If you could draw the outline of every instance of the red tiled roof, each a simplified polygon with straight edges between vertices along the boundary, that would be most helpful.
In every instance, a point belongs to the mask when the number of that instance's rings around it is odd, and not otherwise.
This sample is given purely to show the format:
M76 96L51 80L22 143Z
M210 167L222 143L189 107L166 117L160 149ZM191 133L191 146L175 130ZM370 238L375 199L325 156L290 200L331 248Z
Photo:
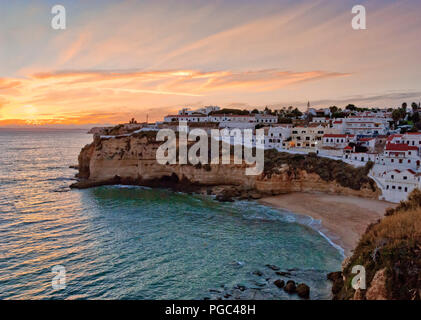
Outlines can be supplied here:
M399 137L403 137L402 136L401 134L392 134L394 135L390 135L387 139L389 141L390 141L394 138L397 137L395 138Z
M375 138L362 138L360 139L359 140L359 141L364 142L370 141L374 139Z
M348 146L343 149L345 150L352 150L353 148L349 146Z
M405 151L414 150L418 150L418 147L412 146L410 146L406 144L398 144L388 143L386 146L386 150L397 151Z

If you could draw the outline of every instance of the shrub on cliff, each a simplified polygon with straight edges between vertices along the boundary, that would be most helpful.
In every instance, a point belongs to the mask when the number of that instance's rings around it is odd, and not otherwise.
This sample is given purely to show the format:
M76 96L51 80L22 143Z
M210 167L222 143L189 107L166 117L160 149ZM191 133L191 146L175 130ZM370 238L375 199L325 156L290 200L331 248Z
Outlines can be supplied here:
M376 223L369 226L366 232L361 238L351 257L347 263L343 271L345 279L343 287L335 295L335 299L351 299L355 292L351 285L351 279L356 275L351 273L353 265L361 265L365 267L367 289L373 285L373 277L380 271L385 274L384 293L388 299L421 300L421 191L414 190L407 201L403 202L388 216ZM362 290L362 297L366 295L368 290Z
M375 190L375 185L367 175L374 164L370 161L363 167L356 168L341 161L322 157L318 157L314 152L307 155L285 153L274 150L265 150L265 174L270 176L272 174L277 172L277 169L286 164L290 167L291 172L296 172L296 170L304 170L309 173L317 173L323 180L328 182L335 181L344 187L347 187L356 190L360 190L362 186L368 184Z

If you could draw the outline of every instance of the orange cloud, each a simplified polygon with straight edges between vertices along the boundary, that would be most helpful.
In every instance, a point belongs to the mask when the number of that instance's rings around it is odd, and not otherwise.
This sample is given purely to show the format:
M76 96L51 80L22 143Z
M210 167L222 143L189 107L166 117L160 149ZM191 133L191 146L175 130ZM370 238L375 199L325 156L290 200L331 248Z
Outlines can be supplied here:
M11 89L16 87L20 85L21 83L20 81L11 79L4 79L0 78L0 91Z
M243 92L254 93L275 91L282 88L304 82L348 76L344 73L318 71L296 72L270 69L263 70L235 72L231 71L219 71L209 72L194 70L169 70L147 71L130 70L122 71L64 71L37 73L22 79L1 79L0 87L9 90L13 89L13 93L6 91L0 103L3 107L0 119L5 123L19 119L28 123L43 124L57 123L61 124L114 123L124 121L133 116L137 117L143 121L148 113L149 120L161 120L166 110L177 110L176 106L202 104L195 99L201 98L213 103L213 97L220 95L237 95ZM162 108L166 105L172 107Z

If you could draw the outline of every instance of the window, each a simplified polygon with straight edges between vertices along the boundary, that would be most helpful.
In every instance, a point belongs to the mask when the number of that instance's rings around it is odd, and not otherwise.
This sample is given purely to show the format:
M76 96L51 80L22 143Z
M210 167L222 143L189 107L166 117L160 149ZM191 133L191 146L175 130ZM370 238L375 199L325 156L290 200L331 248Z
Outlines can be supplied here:
M398 190L402 190L402 187L400 186L399 185Z
M406 188L405 186L405 192L409 191L408 190L407 186Z
M407 176L405 176L404 175L403 180L407 180Z
M394 175L391 175L391 179L394 179Z
M397 188L394 186L392 186L392 189L395 190Z
M387 185L386 188L387 191L389 189L389 185Z

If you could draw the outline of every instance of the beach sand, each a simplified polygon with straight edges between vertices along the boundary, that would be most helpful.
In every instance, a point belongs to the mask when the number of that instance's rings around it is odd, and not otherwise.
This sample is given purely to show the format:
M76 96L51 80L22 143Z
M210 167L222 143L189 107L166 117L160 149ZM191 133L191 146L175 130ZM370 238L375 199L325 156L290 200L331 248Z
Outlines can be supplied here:
M310 193L292 193L271 197L267 197L259 200L260 203L271 206L275 208L284 209L292 212L298 214L308 215L317 220L321 220L321 231L334 243L343 248L346 256L349 256L357 244L359 239L370 223L374 222L383 217L386 209L392 207L396 206L395 204L378 200L347 196Z

